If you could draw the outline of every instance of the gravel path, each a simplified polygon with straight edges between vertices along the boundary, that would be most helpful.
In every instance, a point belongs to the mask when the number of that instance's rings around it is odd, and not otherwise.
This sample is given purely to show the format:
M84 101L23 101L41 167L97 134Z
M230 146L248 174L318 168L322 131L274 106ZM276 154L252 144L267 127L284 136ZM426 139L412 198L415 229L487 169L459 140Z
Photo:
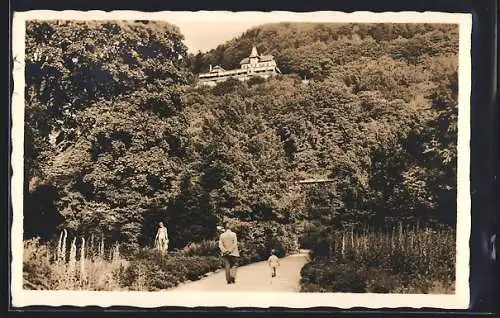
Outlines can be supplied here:
M300 253L288 256L280 259L281 266L278 268L276 277L272 278L267 262L259 262L237 268L236 284L226 284L224 270L221 270L197 281L182 284L168 291L180 291L184 292L195 291L255 291L278 292L298 292L300 288L299 284L301 268L308 262L308 255L306 250L302 250Z

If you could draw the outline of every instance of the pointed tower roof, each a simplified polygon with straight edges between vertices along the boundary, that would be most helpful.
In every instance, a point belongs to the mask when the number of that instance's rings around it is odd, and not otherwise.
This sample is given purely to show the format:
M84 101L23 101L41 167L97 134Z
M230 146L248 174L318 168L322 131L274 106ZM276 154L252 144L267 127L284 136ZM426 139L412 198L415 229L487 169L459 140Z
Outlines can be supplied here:
M250 56L251 57L258 57L258 53L256 48L255 45L252 47L252 50Z

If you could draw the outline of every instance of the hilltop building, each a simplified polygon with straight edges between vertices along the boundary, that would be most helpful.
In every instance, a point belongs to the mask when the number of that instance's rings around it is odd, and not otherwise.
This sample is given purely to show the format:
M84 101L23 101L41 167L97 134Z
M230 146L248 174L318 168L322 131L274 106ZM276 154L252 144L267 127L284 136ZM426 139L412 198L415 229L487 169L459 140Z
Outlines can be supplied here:
M262 77L266 79L277 74L281 74L273 55L259 55L255 46L252 49L250 56L240 61L240 69L229 70L225 70L220 66L212 67L210 64L210 69L208 73L199 74L199 84L213 86L217 83L228 79L229 78L236 78L242 81L247 80L254 76Z

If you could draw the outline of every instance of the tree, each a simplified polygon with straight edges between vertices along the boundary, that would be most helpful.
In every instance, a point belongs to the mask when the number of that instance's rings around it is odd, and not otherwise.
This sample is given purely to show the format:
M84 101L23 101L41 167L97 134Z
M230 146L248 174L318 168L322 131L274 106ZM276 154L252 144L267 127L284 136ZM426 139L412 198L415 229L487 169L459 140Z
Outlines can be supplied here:
M55 203L60 216L65 220L61 225L76 233L87 234L89 230L105 233L113 240L123 240L133 245L139 243L142 230L143 213L168 203L175 194L177 174L180 168L183 154L182 119L177 118L182 103L175 97L180 84L185 81L184 60L187 52L177 27L161 22L137 21L132 22L86 21L32 21L27 24L26 67L26 132L27 138L25 158L27 181L33 185L25 190L33 191L42 184L53 187L60 199ZM42 223L32 234L47 231ZM25 208L36 206L36 202L29 202L29 195ZM25 224L34 224L33 219L26 219Z
M274 235L289 239L299 234L290 230L306 219L320 236L351 226L370 224L382 227L389 221L436 221L453 223L454 203L456 196L457 72L456 27L451 25L309 24L271 24L255 28L209 52L187 56L178 29L166 23L129 22L34 22L28 25L27 56L27 184L30 212L26 223L45 212L49 216L43 230L30 227L29 233L49 233L58 225L76 233L100 232L107 235L107 240L123 240L133 247L152 244L158 221L166 222L173 247L180 248L189 242L213 238L216 223L226 218L237 220L246 242L245 250L291 245L267 240ZM198 72L215 63L228 68L237 67L254 43L262 53L275 55L282 71L286 74L265 80L241 82L232 78L211 88L186 85L193 76L185 68ZM297 189L295 182L304 178L330 178L333 182L320 186ZM300 80L305 76L313 81L306 85ZM45 194L42 207L35 208Z

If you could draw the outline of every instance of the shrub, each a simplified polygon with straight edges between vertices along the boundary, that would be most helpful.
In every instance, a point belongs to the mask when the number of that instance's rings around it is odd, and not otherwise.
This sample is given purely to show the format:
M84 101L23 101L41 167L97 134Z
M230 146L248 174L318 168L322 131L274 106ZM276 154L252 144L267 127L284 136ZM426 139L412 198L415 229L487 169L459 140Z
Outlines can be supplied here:
M47 244L40 244L38 239L33 239L24 242L23 264L24 288L29 289L70 290L104 290L108 291L121 289L144 290L155 290L172 288L184 281L198 279L208 272L214 271L222 266L220 256L211 256L216 251L215 247L216 241L202 242L185 250L185 254L171 255L163 255L156 250L146 249L138 249L129 256L129 260L122 259L118 250L119 245L106 252L102 251L96 254L81 252L83 244L79 247L80 253L76 252L76 246L72 242L69 260L65 258L57 260L60 253L60 245L57 249ZM111 255L108 261L104 258L105 254ZM197 253L205 256L195 255Z
M366 291L372 293L389 293L393 292L403 285L399 275L395 274L392 274L388 271L383 269L373 268L369 268L367 271Z
M261 84L266 82L266 79L260 76L251 76L253 77L249 78L247 82L249 86L251 86Z
M129 286L134 290L147 290L151 291L171 288L177 286L178 284L187 280L197 280L207 273L215 270L221 268L221 261L219 257L209 256L163 255L155 250L148 250L144 249L138 251L135 255L128 268L121 273L121 282L123 286Z
M23 259L23 287L27 289L43 290L56 288L59 277L60 270L54 272L50 259L50 251L47 245L43 245L39 243L39 238L33 238L35 239L28 240L24 242Z
M367 292L382 293L434 293L453 292L455 263L455 235L453 231L444 229L439 230L425 229L404 230L402 226L397 230L390 232L371 232L366 230L362 232L337 232L327 233L324 229L320 232L316 229L306 238L310 242L314 242L311 252L312 261L301 270L302 278L301 282L303 291L359 291L363 289Z
M239 89L244 89L245 85L239 80L234 78L230 78L226 80L218 83L213 87L212 91L214 95L219 96L220 96L232 93Z
M319 291L351 292L356 293L365 292L366 288L366 268L361 266L352 266L352 264L338 264L330 260L319 260L319 261L306 264L301 271L302 278L301 283L307 286L309 290L314 285L320 286ZM305 291L303 287L301 291Z
M331 274L326 277L324 277L330 281L333 281L332 285L335 290L341 292L349 292L358 293L365 292L367 286L366 281L366 267L360 266L353 266L353 264L340 264L336 268L333 275Z
M191 243L178 252L179 254L185 256L219 256L220 252L218 242L214 240L210 241L205 240L198 243Z
M23 274L24 280L23 287L27 289L44 290L44 289L57 290L116 290L120 288L119 279L119 272L124 270L127 265L125 261L117 258L107 262L102 256L95 256L89 259L87 254L82 263L81 252L79 259L76 259L76 247L72 246L69 260L64 259L58 259L58 251L60 247L56 248L48 244L41 244L38 239L32 239L24 242L23 261ZM64 249L60 253L65 254Z
M310 283L302 283L301 292L327 292L327 290L323 288L320 284Z

